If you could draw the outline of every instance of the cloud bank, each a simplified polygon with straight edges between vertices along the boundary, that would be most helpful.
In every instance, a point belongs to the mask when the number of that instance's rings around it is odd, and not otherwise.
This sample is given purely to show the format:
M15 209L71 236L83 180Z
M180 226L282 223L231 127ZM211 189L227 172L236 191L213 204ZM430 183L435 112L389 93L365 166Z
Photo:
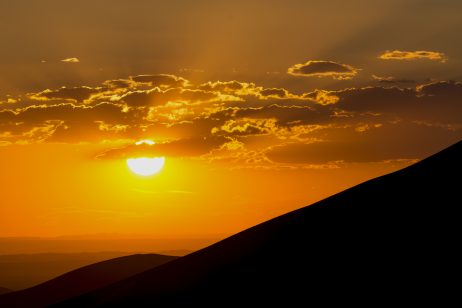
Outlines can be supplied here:
M337 90L320 89L302 93L294 93L284 88L268 88L250 82L232 81L211 81L195 84L179 76L160 74L134 76L123 79L107 80L96 86L61 87L9 98L8 102L0 103L0 145L52 142L76 143L123 142L127 146L102 152L98 158L120 158L143 154L193 158L228 164L272 167L288 164L292 166L329 164L343 162L365 162L420 158L462 137L462 83L451 81L432 82L410 87L394 86L395 79L384 77L377 81L385 80L393 85L356 87ZM135 142L141 139L155 140L155 145L134 146Z

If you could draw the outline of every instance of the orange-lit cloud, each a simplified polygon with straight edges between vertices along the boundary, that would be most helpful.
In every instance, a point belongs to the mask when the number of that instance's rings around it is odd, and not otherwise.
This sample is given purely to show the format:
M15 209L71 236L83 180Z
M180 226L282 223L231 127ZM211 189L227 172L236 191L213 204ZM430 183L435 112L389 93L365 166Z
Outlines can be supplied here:
M315 91L308 93L304 94L304 97L309 98L314 100L318 103L322 105L328 105L335 104L339 101L339 97L334 94L332 92L324 90L315 90Z
M245 82L241 82L234 80L223 82L224 81L209 82L199 85L198 89L209 91L217 91L228 94L236 96L253 96L260 99L267 99L271 98L278 99L304 99L299 95L291 93L286 89L282 88L265 88L252 83Z
M207 153L216 148L217 148L231 140L224 137L218 136L211 136L209 137L203 137L180 139L162 143L148 144L141 144L129 145L121 148L111 149L99 155L98 158L124 158L137 156L150 157L164 156L175 157L199 156Z
M61 60L61 62L68 63L78 63L81 61L78 58L74 57L69 57L71 58L66 58Z
M296 76L319 77L331 77L335 79L343 80L351 79L358 74L358 69L355 68L349 65L337 63L332 61L327 61L311 60L301 64L296 64L288 69L288 74Z
M152 86L171 88L172 87L184 87L188 85L188 81L184 78L173 75L167 74L159 74L155 75L144 75L132 76L131 79L132 80L139 83L146 83Z
M430 60L439 61L443 63L447 61L447 58L444 53L440 52L432 51L406 51L395 50L391 51L386 51L377 58L384 60L410 60L425 59Z
M89 98L93 94L100 92L101 89L93 88L85 86L80 87L75 87L71 88L63 87L59 89L53 90L47 89L41 92L37 93L33 93L28 95L31 99L42 101L54 100L55 99L60 99L76 101L83 101Z
M18 97L10 96L11 103L2 102L0 106L0 144L51 142L73 143L78 142L124 141L130 143L147 138L157 141L155 146L149 148L149 153L163 155L197 157L213 161L225 161L256 162L268 164L299 163L295 158L307 151L311 154L300 160L307 164L326 163L326 159L337 161L336 155L309 159L319 150L310 151L312 147L339 149L350 142L366 147L375 145L376 140L391 140L384 143L393 148L393 142L412 143L412 135L399 133L402 128L413 134L429 134L433 131L441 140L455 139L462 131L462 107L459 103L462 98L462 83L443 81L419 85L413 88L370 86L333 90L319 89L309 92L296 94L282 87L267 88L249 82L231 81L211 81L197 85L176 75L154 75L141 75L123 79L108 80L95 87L65 87L47 90ZM415 152L399 157L398 152L382 151L384 157L366 153L359 158L352 145L350 153L345 150L344 160L355 161L407 158L420 153ZM124 153L134 153L142 148L124 148L120 153L111 151L100 157L120 156ZM388 83L395 83L396 79L387 77L376 77L379 81L384 80ZM285 155L292 156L289 160Z

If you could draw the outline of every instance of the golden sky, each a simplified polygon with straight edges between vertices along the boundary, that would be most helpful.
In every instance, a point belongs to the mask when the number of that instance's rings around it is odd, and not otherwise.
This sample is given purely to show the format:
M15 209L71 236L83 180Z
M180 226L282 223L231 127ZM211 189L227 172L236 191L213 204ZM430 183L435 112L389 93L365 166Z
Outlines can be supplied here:
M18 0L0 2L0 167L0 236L54 236L70 234L123 233L169 236L229 234L315 201L375 176L396 170L454 143L462 137L462 44L459 38L462 28L462 2L453 0L357 1L204 1L101 0L97 1ZM133 173L127 168L126 159L138 157L165 157L165 164L159 173L145 177Z

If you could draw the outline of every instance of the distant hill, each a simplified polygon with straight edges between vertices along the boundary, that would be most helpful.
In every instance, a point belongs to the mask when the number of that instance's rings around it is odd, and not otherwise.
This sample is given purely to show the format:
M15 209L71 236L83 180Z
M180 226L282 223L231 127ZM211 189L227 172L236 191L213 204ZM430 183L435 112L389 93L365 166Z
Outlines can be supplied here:
M129 254L144 253L155 253L162 254L163 251L171 251L175 250L182 251L195 251L211 245L226 236L222 234L216 234L214 235L196 235L192 237L179 238L175 237L159 238L140 238L120 235L106 236L99 235L79 236L68 236L44 238L22 237L0 237L0 255L23 254L52 253L74 253L89 252L96 253L108 251L121 251Z
M98 262L118 257L129 255L134 253L120 252L116 252L83 253L56 253L24 254L0 255L0 286L4 286L15 290L19 290L31 287L56 277L72 270Z
M0 288L0 295L5 294L11 292L13 291L7 288L1 287Z
M73 297L99 288L160 265L175 259L177 257L153 254L140 254L134 255L126 256L104 261L77 269L51 280L34 287L28 289L7 294L0 297L0 307L16 306L41 307L55 303L67 298Z
M176 306L182 304L192 307L253 306L258 307L271 306L290 307L327 306L332 303L374 306L380 304L436 304L440 306L451 299L460 302L457 282L460 275L460 221L462 161L462 142L451 147L423 161L395 173L371 180L314 204L279 217L249 229L204 249L98 290L64 302L58 305L64 307L124 306Z

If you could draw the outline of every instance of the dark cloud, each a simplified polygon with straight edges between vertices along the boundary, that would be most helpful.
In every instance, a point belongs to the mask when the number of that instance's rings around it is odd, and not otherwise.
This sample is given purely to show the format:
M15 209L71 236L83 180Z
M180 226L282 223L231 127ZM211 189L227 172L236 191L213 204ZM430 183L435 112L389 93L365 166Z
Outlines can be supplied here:
M103 121L113 123L127 123L133 121L133 113L129 112L124 112L123 107L121 106L109 103L103 103L93 106L81 106L70 104L64 104L42 107L29 107L17 113L14 119L18 122L22 122L33 123L54 120L61 120L67 122L76 122L81 121L85 122L94 121Z
M136 107L143 106L156 105L165 104L166 102L174 97L174 90L170 89L164 91L159 88L155 88L147 91L140 90L132 91L125 94L121 96L120 101L127 104L127 105Z
M375 87L353 88L337 91L329 91L328 95L338 97L338 101L333 107L350 112L362 113L366 112L377 113L383 113L410 120L415 120L435 122L450 124L461 123L462 115L462 83L443 81L423 85L412 88L386 87Z
M418 93L423 95L430 96L440 96L441 99L445 99L449 98L451 99L455 98L460 99L462 96L462 83L453 81L440 81L431 83L421 85L416 88Z
M409 84L416 83L416 81L415 80L400 78L395 77L391 76L382 76L372 75L373 80L374 80L380 83L389 84Z
M288 74L296 76L321 77L330 77L341 80L346 79L350 79L357 75L358 71L359 70L349 65L337 63L332 61L324 61L312 60L301 64L296 64L288 69Z
M289 97L289 94L287 90L286 89L278 88L268 88L270 89L265 89L261 91L260 92L261 95L265 97L271 97L284 98Z
M352 88L339 91L332 91L328 94L337 96L339 99L335 106L336 107L343 110L355 112L389 112L397 114L401 114L403 110L413 109L414 111L417 106L417 97L414 89L412 89L393 87L386 88L382 87L366 87L362 88Z
M307 144L297 143L276 146L265 152L268 158L275 162L288 163L322 164L329 162L339 161L360 163L402 159L419 159L430 155L458 141L461 137L461 133L441 128L430 127L422 124L400 122L398 123L388 123L363 132L359 132L353 129L337 129L337 132L331 132L329 139L323 142L315 142Z
M318 104L323 105L330 105L335 104L338 102L339 98L335 93L334 91L318 90L314 90L314 91L307 93L303 94L303 98L307 98L316 101Z
M112 149L100 155L99 158L116 158L139 157L156 157L160 156L179 157L198 156L206 154L229 141L226 137L217 136L201 137L182 139L164 143L158 143L151 145L147 144L131 145L122 148Z
M132 80L126 79L115 79L111 80L107 80L102 83L105 86L109 88L127 88L134 87L136 83Z
M276 104L258 108L250 108L240 109L235 112L235 117L252 118L261 118L276 119L278 124L282 126L309 124L316 124L325 123L330 120L333 113L333 111L322 106L311 107L305 106L284 106Z
M15 112L8 110L0 111L0 132L12 132L23 137L27 137L27 133L44 127L48 127L49 133L47 141L74 142L85 141L100 141L106 138L113 139L122 136L122 132L128 128L137 124L137 119L142 117L136 114L141 111L124 111L124 107L108 103L103 103L93 106L89 106L75 105L69 103L49 106L31 106Z
M52 90L48 89L38 93L29 94L29 97L36 100L50 100L59 99L79 101L83 101L89 98L93 94L97 93L102 90L99 88L93 88L85 86L80 87L72 87L74 88L63 87L56 90Z

